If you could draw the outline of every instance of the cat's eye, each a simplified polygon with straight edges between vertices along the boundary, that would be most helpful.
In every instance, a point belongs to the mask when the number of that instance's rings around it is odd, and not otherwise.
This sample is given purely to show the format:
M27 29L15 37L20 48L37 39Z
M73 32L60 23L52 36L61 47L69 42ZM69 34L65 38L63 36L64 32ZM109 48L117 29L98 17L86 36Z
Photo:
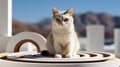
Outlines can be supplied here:
M68 18L66 18L65 17L64 22L68 21Z
M61 20L56 18L56 19L59 23L60 21Z

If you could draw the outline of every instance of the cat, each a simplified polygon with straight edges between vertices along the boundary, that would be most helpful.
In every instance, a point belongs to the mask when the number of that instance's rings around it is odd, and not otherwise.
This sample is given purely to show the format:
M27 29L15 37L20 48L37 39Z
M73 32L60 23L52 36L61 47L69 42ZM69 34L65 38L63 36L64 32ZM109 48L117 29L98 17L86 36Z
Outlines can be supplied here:
M61 11L57 10L54 6L52 9L53 16L52 19L52 28L51 32L48 37L47 39L47 43L46 46L48 50L48 51L51 55L55 55L56 58L60 58L64 57L69 58L75 58L80 56L78 55L77 54L78 50L79 52L80 46L77 35L74 28L73 19L72 14L73 10L74 9L70 8L66 11Z

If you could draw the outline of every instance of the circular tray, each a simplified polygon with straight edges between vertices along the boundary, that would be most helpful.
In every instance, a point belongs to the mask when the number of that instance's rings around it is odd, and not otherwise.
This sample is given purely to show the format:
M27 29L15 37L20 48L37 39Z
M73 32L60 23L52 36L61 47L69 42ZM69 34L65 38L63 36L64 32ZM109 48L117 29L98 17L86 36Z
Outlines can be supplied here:
M115 59L115 55L110 53L100 52L83 52L79 53L80 57L81 58L61 58L47 57L43 56L39 53L31 52L20 52L18 53L11 53L7 55L7 60L20 62L24 62L39 63L84 63L99 62L103 62L108 61L114 59Z

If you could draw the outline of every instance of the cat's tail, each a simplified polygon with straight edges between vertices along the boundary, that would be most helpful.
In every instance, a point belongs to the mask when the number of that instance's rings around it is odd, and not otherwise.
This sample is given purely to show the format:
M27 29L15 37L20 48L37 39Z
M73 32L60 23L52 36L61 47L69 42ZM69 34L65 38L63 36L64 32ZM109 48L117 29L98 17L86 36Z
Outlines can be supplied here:
M50 54L48 50L43 50L41 53L41 55L46 56L55 56L51 54Z

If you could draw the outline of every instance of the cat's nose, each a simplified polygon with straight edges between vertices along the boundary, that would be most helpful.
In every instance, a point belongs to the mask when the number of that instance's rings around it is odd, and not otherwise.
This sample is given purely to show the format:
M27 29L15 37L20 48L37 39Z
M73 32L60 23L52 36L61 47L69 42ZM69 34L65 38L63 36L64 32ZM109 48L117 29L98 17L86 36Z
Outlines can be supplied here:
M62 21L62 25L65 25L64 21L63 23Z

